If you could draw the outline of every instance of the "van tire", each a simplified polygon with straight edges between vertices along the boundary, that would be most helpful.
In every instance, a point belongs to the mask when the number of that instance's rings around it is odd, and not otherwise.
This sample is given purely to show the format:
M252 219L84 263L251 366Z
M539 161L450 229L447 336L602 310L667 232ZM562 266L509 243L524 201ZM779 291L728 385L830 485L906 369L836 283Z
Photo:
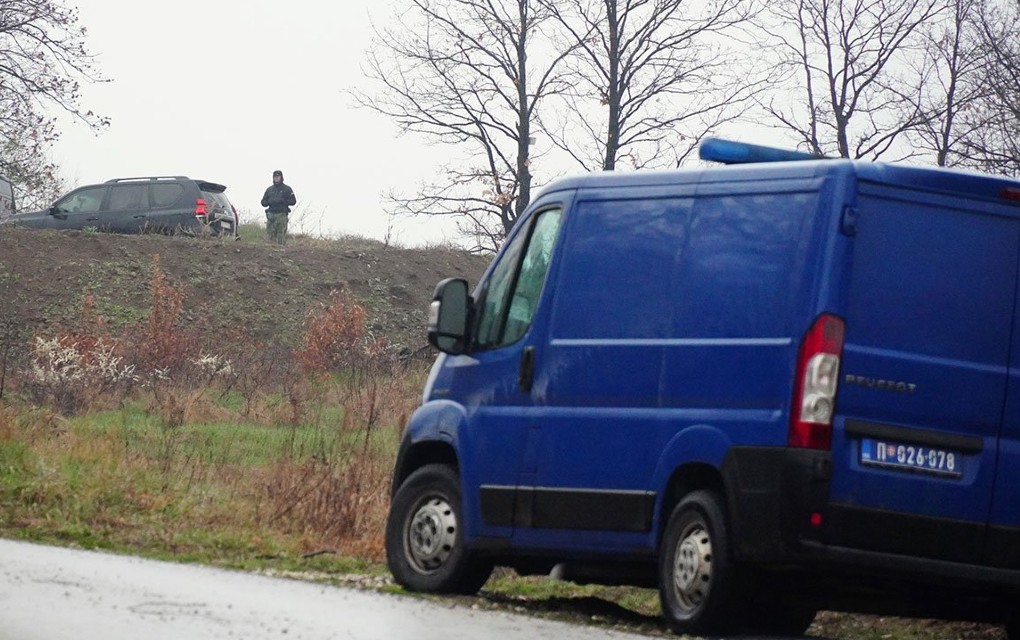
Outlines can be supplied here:
M678 634L703 635L720 635L736 629L741 625L737 607L739 582L730 551L728 525L721 501L715 492L699 490L686 495L673 510L664 533L659 554L659 590L662 611L671 629Z
M458 475L451 467L440 464L429 464L413 472L398 489L392 501L387 522L385 542L388 566L397 583L410 591L436 593L475 594L488 579L493 569L493 563L477 557L466 548L463 536L463 515L460 485Z

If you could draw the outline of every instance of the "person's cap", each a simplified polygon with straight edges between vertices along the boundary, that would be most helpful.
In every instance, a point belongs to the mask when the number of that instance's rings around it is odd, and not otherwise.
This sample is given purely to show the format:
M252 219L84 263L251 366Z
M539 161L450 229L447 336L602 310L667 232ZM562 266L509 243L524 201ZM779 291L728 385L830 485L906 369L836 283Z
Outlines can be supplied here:
M274 177L278 176L282 178L283 176L282 171L280 170L275 170L273 173L273 177Z

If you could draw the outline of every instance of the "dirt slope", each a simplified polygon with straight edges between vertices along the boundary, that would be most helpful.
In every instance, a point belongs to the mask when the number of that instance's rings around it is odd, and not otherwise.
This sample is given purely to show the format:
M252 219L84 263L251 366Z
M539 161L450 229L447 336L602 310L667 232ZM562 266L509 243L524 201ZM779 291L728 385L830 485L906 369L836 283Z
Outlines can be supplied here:
M92 290L99 312L116 328L145 318L150 277L154 255L173 284L185 287L185 307L193 314L206 310L214 328L228 328L237 324L250 326L261 336L298 336L306 313L328 297L332 289L347 287L366 308L368 329L374 335L413 351L423 346L426 311L436 282L447 276L464 276L474 286L490 259L451 249L396 249L371 240L320 240L296 237L286 247L241 241L148 235L132 236L78 232L53 232L0 228L0 315L17 320L22 327L41 330L76 319L85 290Z

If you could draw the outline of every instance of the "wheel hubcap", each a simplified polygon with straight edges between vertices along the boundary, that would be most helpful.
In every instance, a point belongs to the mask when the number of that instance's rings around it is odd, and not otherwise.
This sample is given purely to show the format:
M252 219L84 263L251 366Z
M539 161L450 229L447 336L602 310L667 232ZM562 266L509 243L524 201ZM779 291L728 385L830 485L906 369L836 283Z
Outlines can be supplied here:
M711 541L708 533L703 527L694 527L678 544L674 559L674 586L678 601L686 610L692 610L699 606L708 593L711 585L712 557Z
M442 566L454 548L457 524L452 508L446 500L434 496L422 503L410 519L407 533L406 550L414 566L424 573L434 571Z

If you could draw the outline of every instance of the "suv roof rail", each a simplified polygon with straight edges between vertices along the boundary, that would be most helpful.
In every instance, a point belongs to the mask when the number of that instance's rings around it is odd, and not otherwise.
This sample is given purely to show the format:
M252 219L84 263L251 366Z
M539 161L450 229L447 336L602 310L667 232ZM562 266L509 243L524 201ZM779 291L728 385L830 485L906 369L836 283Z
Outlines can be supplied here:
M699 159L729 164L813 160L828 159L824 156L805 152L769 147L711 137L703 140L699 147Z
M144 177L138 177L118 178L107 180L106 183L113 183L129 181L140 181L145 180L149 181L166 180L187 180L187 176L146 176Z

